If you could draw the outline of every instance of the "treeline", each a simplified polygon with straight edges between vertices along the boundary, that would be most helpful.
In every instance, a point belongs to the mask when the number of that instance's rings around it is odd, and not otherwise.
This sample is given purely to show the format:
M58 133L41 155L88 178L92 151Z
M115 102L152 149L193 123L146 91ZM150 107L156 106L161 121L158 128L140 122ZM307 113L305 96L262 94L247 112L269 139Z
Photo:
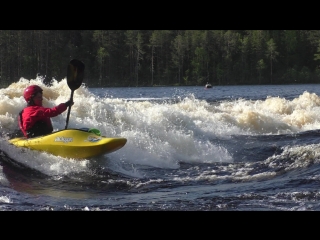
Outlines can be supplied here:
M67 65L71 59L76 58L84 62L86 66L84 83L88 86L93 87L122 86L127 87L141 86L183 85L204 85L208 82L214 85L269 84L314 83L320 83L320 30L0 30L0 80L1 87L5 87L23 77L27 79L33 79L37 76L42 76L48 84L53 78L59 81L66 76Z

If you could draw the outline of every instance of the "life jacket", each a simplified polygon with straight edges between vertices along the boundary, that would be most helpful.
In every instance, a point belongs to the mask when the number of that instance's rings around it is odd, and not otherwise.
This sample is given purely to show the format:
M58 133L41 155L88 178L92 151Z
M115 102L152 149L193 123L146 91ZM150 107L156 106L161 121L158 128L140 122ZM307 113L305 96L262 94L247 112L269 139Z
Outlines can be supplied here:
M19 112L18 119L19 126L25 137L26 136L28 138L40 136L52 133L53 130L52 125L48 125L48 124L46 121L42 120L40 120L34 123L34 125L30 128L26 130L24 130L23 125L23 121L22 116L23 110Z
M19 122L19 126L25 137L32 137L44 135L52 133L53 129L51 118L57 116L63 112L67 109L67 105L64 103L59 104L59 105L52 108L47 108L40 106L36 106L32 105L25 108L19 113L19 117L18 122ZM23 115L24 117L26 119L23 119Z

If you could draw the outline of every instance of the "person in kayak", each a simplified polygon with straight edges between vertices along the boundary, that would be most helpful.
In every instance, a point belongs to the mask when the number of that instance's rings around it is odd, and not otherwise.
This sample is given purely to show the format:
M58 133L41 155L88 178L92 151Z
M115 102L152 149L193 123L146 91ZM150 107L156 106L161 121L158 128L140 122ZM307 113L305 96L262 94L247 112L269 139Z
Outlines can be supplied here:
M43 89L37 85L31 85L24 90L23 96L27 103L27 107L26 107L19 113L18 120L19 126L23 134L27 138L34 137L48 134L53 132L53 128L51 118L56 116L64 112L68 107L73 105L75 103L70 100L64 103L62 103L52 108L47 108L42 106L43 94L42 96Z

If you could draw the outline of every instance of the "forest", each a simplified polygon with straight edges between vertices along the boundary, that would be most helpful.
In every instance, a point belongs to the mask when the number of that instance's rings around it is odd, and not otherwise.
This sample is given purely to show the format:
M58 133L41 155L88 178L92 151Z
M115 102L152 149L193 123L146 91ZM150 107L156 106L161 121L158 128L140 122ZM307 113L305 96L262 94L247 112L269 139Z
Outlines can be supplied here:
M204 85L208 82L214 85L239 85L320 83L320 30L0 30L0 87L6 87L21 78L34 79L38 76L43 77L45 83L49 84L54 79L59 81L66 77L69 60L76 58L84 62L85 66L85 74L84 83L90 87L132 87L155 86L189 86Z

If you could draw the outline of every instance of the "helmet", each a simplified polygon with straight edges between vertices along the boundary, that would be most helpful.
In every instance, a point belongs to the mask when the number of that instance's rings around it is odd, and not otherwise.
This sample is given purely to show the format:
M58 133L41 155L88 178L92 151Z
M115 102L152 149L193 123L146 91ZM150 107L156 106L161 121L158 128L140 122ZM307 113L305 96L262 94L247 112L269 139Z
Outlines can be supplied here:
M42 88L37 85L32 85L28 87L24 90L23 96L28 103L31 99L33 97L39 92L42 92L43 91Z

